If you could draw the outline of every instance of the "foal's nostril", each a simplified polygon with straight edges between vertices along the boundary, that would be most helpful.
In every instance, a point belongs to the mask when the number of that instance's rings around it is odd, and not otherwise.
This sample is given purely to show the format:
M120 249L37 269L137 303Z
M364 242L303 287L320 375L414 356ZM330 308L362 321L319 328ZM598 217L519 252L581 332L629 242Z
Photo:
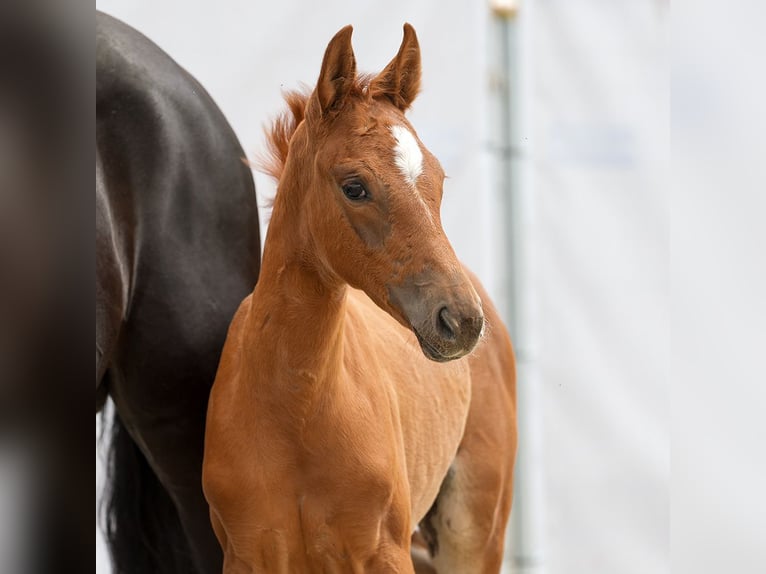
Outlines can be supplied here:
M457 337L459 330L459 322L450 312L446 306L441 308L438 314L438 320L437 322L440 334L446 339L453 340Z

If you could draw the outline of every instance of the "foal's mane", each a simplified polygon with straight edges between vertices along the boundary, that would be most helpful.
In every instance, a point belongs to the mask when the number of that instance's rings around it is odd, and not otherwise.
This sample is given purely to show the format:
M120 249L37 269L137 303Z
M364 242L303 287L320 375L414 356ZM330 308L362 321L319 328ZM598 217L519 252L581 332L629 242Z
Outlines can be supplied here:
M270 127L265 129L267 153L258 161L258 167L277 181L280 179L285 165L289 143L298 126L305 119L306 105L311 94L311 90L305 86L298 90L291 90L284 93L284 99L288 107L275 118Z
M258 162L258 168L279 182L283 172L287 156L290 141L298 126L305 119L307 103L314 89L304 85L299 90L292 90L284 92L284 99L287 105L287 109L280 113L266 130L266 141L267 153ZM370 96L368 88L373 75L369 74L359 74L356 79L348 95L350 97L358 97L369 98Z

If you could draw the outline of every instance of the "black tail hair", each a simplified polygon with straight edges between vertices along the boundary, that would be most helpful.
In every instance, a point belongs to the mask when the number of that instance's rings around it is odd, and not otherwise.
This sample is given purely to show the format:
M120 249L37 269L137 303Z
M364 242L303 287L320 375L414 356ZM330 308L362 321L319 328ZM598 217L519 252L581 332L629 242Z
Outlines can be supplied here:
M106 409L102 409L103 437L108 437L110 441L106 467L106 482L100 509L102 525L111 557L113 574L185 574L198 572L191 559L191 551L174 503L125 427L116 409ZM110 411L114 414L109 426L108 415Z

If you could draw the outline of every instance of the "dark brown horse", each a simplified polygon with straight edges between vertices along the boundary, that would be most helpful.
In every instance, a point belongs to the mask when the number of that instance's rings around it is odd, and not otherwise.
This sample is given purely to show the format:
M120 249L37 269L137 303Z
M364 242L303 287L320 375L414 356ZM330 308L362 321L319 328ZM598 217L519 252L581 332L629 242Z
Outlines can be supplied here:
M96 368L97 412L109 395L116 405L109 469L107 535L115 571L137 573L221 571L221 553L209 523L208 509L201 490L201 471L206 404L228 325L239 302L253 289L259 270L260 246L256 199L251 171L242 163L243 151L230 125L202 86L157 46L130 27L106 15L97 14L96 297Z

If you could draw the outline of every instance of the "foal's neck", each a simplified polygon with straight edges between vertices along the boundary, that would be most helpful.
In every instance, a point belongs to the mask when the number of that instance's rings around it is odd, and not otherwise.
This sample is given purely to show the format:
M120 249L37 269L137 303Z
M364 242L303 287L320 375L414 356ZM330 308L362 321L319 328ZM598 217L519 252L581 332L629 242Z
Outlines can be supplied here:
M290 387L314 385L337 377L341 367L343 334L347 285L335 276L322 271L309 240L300 234L300 210L277 198L275 202L264 251L259 279L252 297L249 333L252 337L250 348L254 350L258 358L259 373L273 381L287 382Z

